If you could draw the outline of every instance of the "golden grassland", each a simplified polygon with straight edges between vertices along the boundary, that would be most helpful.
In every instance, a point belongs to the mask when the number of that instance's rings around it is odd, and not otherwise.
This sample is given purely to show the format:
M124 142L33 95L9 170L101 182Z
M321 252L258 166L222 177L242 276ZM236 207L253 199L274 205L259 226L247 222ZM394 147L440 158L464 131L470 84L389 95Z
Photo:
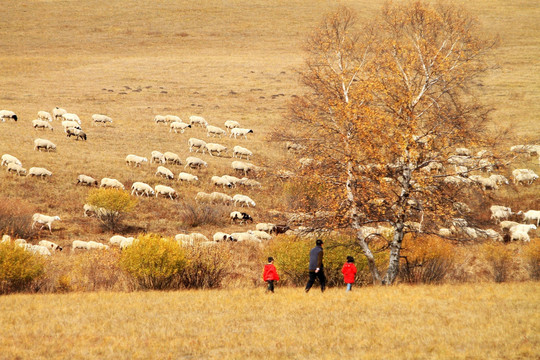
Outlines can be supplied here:
M105 292L56 295L12 295L0 297L2 333L0 337L0 359L221 359L334 359L342 358L361 359L537 359L540 355L540 289L537 283L526 282L505 284L477 284L430 286L407 286L356 288L349 294L342 289L331 289L322 294L317 287L307 294L298 288L277 288L275 294L265 294L264 289L118 293Z

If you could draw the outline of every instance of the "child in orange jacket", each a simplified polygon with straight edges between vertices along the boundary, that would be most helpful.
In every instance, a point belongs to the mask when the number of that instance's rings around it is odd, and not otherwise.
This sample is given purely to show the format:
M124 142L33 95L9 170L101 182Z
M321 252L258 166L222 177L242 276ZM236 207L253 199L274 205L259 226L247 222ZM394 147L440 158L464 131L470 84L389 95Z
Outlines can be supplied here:
M347 262L343 265L342 272L344 276L344 280L347 285L347 290L345 291L349 291L352 289L352 285L355 281L355 276L357 272L356 266L355 266L354 262L354 258L351 256L347 256Z
M268 283L267 292L269 291L273 293L274 293L274 281L278 281L279 280L279 276L275 267L273 264L274 260L273 257L268 257L268 264L265 265L263 273L263 280Z

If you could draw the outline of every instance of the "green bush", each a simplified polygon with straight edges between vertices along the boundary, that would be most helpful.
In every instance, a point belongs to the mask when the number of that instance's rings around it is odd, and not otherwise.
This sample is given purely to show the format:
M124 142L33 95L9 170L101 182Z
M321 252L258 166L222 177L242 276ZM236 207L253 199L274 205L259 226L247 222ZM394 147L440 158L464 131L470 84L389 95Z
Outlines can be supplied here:
M147 289L169 289L179 287L179 276L186 264L185 255L184 251L174 239L163 238L155 233L136 237L132 246L125 249L122 253L120 261L121 267L134 277L142 288Z
M26 251L20 246L10 243L0 243L0 294L4 294L28 290L32 282L44 273L44 261L41 256Z
M308 239L288 236L279 236L272 240L265 250L264 254L265 258L269 256L274 257L276 267L284 284L289 283L296 286L304 286L308 279L309 252L315 245L315 239L311 238ZM360 248L355 244L354 239L343 237L337 238L328 238L324 239L324 257L323 261L325 272L327 279L327 286L339 286L344 285L341 269L346 261L347 256L353 256L355 259L355 264L357 268L356 283L361 285L367 283L370 278L368 264ZM377 255L376 261L380 262L381 255Z
M227 243L214 246L202 247L201 246L189 247L185 249L188 260L186 265L180 275L180 282L184 288L216 288L220 287L224 278L230 274L232 262L232 257L230 251L224 251L223 248L228 247Z

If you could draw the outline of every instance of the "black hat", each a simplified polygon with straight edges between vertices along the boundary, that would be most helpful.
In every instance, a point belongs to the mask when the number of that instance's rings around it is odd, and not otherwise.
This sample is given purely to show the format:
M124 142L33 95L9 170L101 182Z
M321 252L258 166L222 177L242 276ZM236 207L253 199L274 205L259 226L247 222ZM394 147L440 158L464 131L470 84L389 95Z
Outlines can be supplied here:
M316 245L318 246L323 244L323 241L321 239L317 239L316 241Z
M354 263L354 258L351 256L347 256L347 262L352 263Z
M274 259L273 257L272 257L268 257L268 261L269 263L275 260Z

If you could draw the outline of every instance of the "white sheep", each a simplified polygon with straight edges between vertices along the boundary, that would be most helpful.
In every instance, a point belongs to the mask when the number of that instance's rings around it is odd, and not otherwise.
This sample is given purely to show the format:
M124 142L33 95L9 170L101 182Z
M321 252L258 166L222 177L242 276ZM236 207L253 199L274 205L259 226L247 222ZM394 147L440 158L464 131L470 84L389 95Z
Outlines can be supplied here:
M228 148L220 144L214 143L207 143L205 146L211 156L213 156L212 152L215 151L219 157L220 155L221 157L221 152L226 152Z
M262 231L254 230L248 230L248 233L256 237L257 239L262 240L271 240L272 238L272 236L266 232Z
M195 138L190 138L188 141L189 148L189 152L192 152L193 149L196 148L196 151L194 152L198 152L200 149L204 154L206 147L206 142L202 140Z
M8 110L0 110L0 120L1 118L2 122L5 122L6 119L11 119L15 121L19 120L18 119L17 115L12 111Z
M109 249L109 246L95 241L88 241L87 244L87 248L88 250L92 249L103 250Z
M226 179L222 177L216 176L212 176L211 179L211 181L214 185L219 186L231 188L233 185Z
M518 184L524 183L529 185L533 183L535 180L539 178L539 177L533 170L527 169L516 169L512 171L512 174L514 178L513 182Z
M135 238L131 237L124 239L120 242L120 249L123 250L130 246L132 246L135 240Z
M225 130L222 129L216 126L208 125L206 126L207 132L207 137L210 137L211 134L213 137L218 136L221 138L222 135L226 134Z
M494 190L498 190L498 186L496 181L495 179L483 177L479 175L471 175L469 178L474 182L480 184L483 190L489 190L487 189Z
M242 242L256 242L261 243L261 240L250 233L248 232L239 232L237 233L231 233L231 237L232 237L237 240L235 241Z
M232 187L236 187L236 184L241 182L243 180L239 178L234 176L227 175L223 175L222 178L226 180L232 184Z
M244 175L247 175L248 172L253 170L255 167L254 165L250 163L246 163L241 161L233 161L231 164L232 168L236 171L239 171L244 173Z
M38 111L37 115L38 117L38 119L45 120L51 122L53 121L52 117L50 113L46 111Z
M229 241L233 242L238 240L229 234L222 232L216 232L213 236L213 241L216 242L224 242Z
M212 195L204 192L198 192L195 197L196 202L203 203L208 203L212 202Z
M57 107L55 107L52 111L53 116L55 120L58 120L62 118L62 115L66 114L67 112L65 109Z
M155 150L151 152L151 158L150 163L156 162L157 163L166 163L166 160L164 154L156 150Z
M87 140L87 136L86 133L79 129L71 127L67 127L65 132L66 132L67 137L75 136L77 141L78 140L81 139L86 141Z
M27 170L20 165L15 163L9 163L7 166L7 171L15 173L20 176L25 176L27 172Z
M83 216L87 217L90 216L97 215L99 211L100 208L96 206L89 204L84 204L83 207Z
M515 145L510 148L510 151L518 153L526 153L530 155L534 155L539 153L540 151L540 145Z
M132 185L131 190L132 190L131 194L133 195L140 196L144 195L148 196L156 194L155 193L154 189L149 185L145 183L141 182L134 182Z
M178 197L178 195L176 191L171 187L163 185L156 185L155 187L156 197L158 197L158 195L163 195L168 197L173 200Z
M50 251L47 247L40 245L25 244L24 248L28 251L32 252L32 253L41 255L46 256L50 256L52 255Z
M189 173L181 172L178 176L178 180L183 181L190 183L194 183L198 181L198 177Z
M206 127L208 124L207 122L203 117L199 116L194 116L194 115L189 117L191 126L192 125L197 125L202 127Z
M506 219L513 214L511 208L503 206L497 205L493 205L490 207L491 215L491 219L493 219L497 222L499 222L504 219Z
M240 180L238 183L246 187L250 187L252 188L256 187L261 188L262 186L263 185L259 182L253 179L250 179L246 177L245 177L241 179Z
M189 124L184 123L180 121L173 121L175 122L171 122L169 132L171 132L174 130L175 133L178 133L179 130L183 134L186 128L191 128L191 125Z
M32 217L33 222L31 227L34 228L35 224L41 224L41 226L40 230L44 228L43 227L47 226L52 234L52 231L51 226L53 222L57 220L60 221L60 217L58 216L49 216L38 213L34 213Z
M76 122L80 125L81 125L81 121L77 114L71 113L66 113L62 115L62 118L67 121L72 121Z
M233 197L234 204L236 207L239 203L242 207L245 206L250 207L250 205L254 207L256 206L256 204L252 199L245 195L239 194L235 194Z
M61 122L61 124L66 134L68 133L68 129L73 129L82 130L82 129L78 123L74 121L65 120Z
M231 220L232 223L236 223L237 220L241 221L238 223L241 224L245 223L249 221L249 222L253 223L253 218L248 214L244 212L236 211L232 211L229 216Z
M93 114L92 116L93 124L92 122L93 126L95 123L101 123L105 125L108 123L112 123L112 119L108 116L101 114Z
M524 221L528 221L533 220L531 221L536 221L536 226L538 227L540 224L540 211L536 210L530 210L523 213Z
M496 183L497 185L508 184L510 184L509 183L508 179L504 176L499 174L491 174L490 177L490 179L493 179Z
M161 115L156 115L154 118L154 120L156 124L162 122L162 123L166 123L166 119L165 116Z
M455 154L457 155L464 156L471 156L471 154L472 154L470 150L466 148L456 148Z
M195 242L205 242L210 240L204 235L200 233L196 232L189 234L190 238Z
M256 230L261 231L268 232L266 233L271 233L276 231L276 225L272 223L258 223L256 226Z
M42 151L41 150L41 149L45 149L48 152L52 150L52 151L56 151L56 145L52 142L50 140L38 138L34 140L34 150Z
M249 150L246 148L239 146L234 146L233 151L233 157L243 158L245 156L247 161L248 160L250 159L248 158L253 156L253 153Z
M98 186L98 184L97 180L90 176L84 175L85 174L81 174L77 176L77 181L76 185L81 184L81 185L92 186Z
M492 229L484 229L486 230L482 230L488 238L498 241L503 241L503 238L499 233Z
M500 226L502 230L511 230L509 229L516 225L518 225L520 224L514 221L504 220L499 223L499 227Z
M42 178L42 179L48 176L50 177L52 176L52 172L44 168L38 167L31 167L28 172L28 175L26 176L32 176L32 177L36 176Z
M167 168L163 166L158 166L155 176L162 176L172 180L173 178L174 180L174 175L172 171Z
M226 128L226 129L230 131L232 129L240 127L240 125L237 121L231 120L226 120L224 124Z
M516 240L521 241L530 242L530 238L527 232L521 231L516 231L511 233L510 238L512 241Z
M123 240L130 239L132 242L134 238L132 237L126 237L119 235L114 235L109 239L109 243L112 245L115 245L120 246L120 245Z
M165 115L165 117L164 117L166 122L182 122L181 118L175 115Z
M531 230L533 230L537 229L536 225L532 224L517 224L519 225L515 225L510 228L510 233L521 232L527 233Z
M42 241L39 241L38 245L43 246L50 250L57 250L62 251L63 249L62 247L55 243L50 241L44 240L40 240Z
M230 204L233 200L229 195L219 192L212 192L210 195L211 202L214 203L221 203L226 205Z
M440 228L438 231L438 235L442 237L451 237L453 235L453 231L451 229L447 228Z
M3 154L2 157L1 166L6 166L11 163L14 163L18 165L22 165L21 161L14 156L13 156L9 154Z
M119 181L117 179L109 178L102 178L100 183L100 187L105 188L115 188L125 190L125 188L123 184Z
M145 157L138 156L133 154L130 154L126 156L125 161L128 166L133 164L136 167L140 167L144 162L148 162L148 159Z
M34 129L49 129L53 132L53 128L49 122L45 120L37 119L36 120L32 120L32 125Z
M181 165L182 163L180 158L178 154L171 152L164 152L163 155L165 159L165 162L177 165Z
M194 242L192 238L187 234L176 234L175 236L175 240L182 246L193 246L194 244Z
M185 168L189 167L188 166L193 169L199 169L203 167L207 167L208 165L206 162L199 158L195 157L189 157L187 158L186 159L186 165L183 167Z
M232 137L234 135L235 140L237 137L238 136L243 136L246 140L247 138L247 134L249 133L253 133L253 130L249 129L239 128L238 128L231 129L231 131L230 137Z

